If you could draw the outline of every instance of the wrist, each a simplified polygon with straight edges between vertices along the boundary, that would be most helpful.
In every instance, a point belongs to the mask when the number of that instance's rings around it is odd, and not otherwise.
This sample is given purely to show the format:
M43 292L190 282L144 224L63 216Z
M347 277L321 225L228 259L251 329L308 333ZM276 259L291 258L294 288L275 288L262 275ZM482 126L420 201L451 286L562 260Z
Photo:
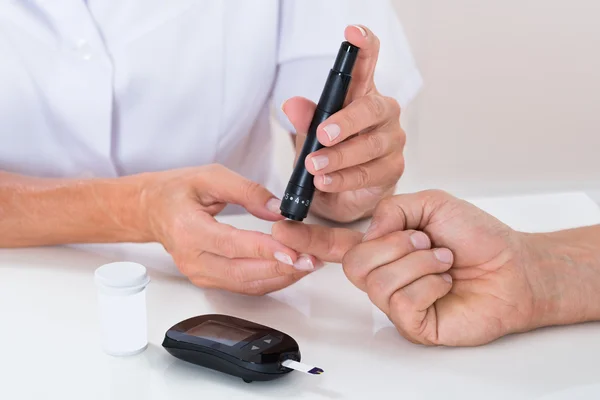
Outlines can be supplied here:
M531 328L547 326L572 324L596 320L600 320L600 249L594 248L593 243L589 243L577 229L552 233L524 234L526 245L524 265L533 294L534 302L534 309Z
M152 180L152 173L147 173L100 181L95 189L97 191L101 190L110 195L103 196L105 203L101 206L107 210L107 214L111 215L114 229L118 232L119 242L136 242L140 243L156 241L150 225L148 202L146 190Z

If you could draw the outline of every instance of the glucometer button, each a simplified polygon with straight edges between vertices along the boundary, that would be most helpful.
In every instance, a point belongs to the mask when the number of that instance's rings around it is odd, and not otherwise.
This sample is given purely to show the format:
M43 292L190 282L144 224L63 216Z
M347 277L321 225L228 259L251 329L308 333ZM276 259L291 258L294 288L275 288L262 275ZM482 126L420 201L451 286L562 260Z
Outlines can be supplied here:
M260 343L254 342L245 346L244 350L251 354L257 354L262 352L266 347L267 346L262 346Z
M264 337L257 340L257 342L261 343L266 347L270 347L277 344L281 342L281 339L271 335L268 335Z
M272 347L277 344L281 342L281 338L271 335L267 335L260 338L250 343L244 347L244 350L252 354L260 353L267 349Z

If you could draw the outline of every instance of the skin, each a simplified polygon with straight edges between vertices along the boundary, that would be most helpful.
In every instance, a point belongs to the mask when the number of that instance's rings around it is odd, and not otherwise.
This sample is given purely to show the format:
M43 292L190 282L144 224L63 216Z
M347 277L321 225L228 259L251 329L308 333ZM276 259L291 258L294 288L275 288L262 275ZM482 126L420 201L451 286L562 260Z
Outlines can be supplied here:
M218 164L199 167L135 175L113 179L43 179L0 171L0 232L11 232L0 236L0 247L42 246L73 243L160 242L172 256L179 269L195 284L202 287L214 287L247 294L259 295L282 289L320 267L321 263L314 256L297 252L277 242L269 235L241 230L219 223L213 218L229 203L241 205L258 218L271 221L284 219L278 212L279 200L262 186L249 181ZM346 102L347 108L336 114L318 128L318 138L327 147L307 159L308 171L315 172L316 187L323 191L316 196L312 209L317 214L336 221L351 221L370 215L376 203L392 191L404 168L403 156L404 134L399 123L400 108L396 102L379 94L372 80L379 50L379 40L368 28L348 27L345 31L346 39L362 49L355 68L354 79ZM294 98L285 103L284 110L298 131L297 146L302 146L315 105L306 99ZM317 156L329 158L329 165L317 172L312 160ZM339 136L333 141L329 140L325 128L339 125ZM323 182L324 175L332 178L327 186Z
M297 269L307 265L306 257L275 241L269 234L242 230L217 222L213 217L229 203L241 205L256 217L271 221L282 220L282 216L273 211L280 202L265 188L234 173L219 165L210 165L201 167L135 175L121 178L80 180L68 179L41 179L0 172L0 232L11 232L0 236L0 247L19 247L53 245L69 243L160 242L172 256L179 269L195 284L202 287L215 287L246 294L261 295L290 285L309 272ZM283 257L287 262L279 261Z
M471 204L439 191L426 191L420 193L396 196L383 201L375 211L371 225L366 234L345 229L293 223L288 221L278 222L273 227L273 238L299 251L307 251L326 261L342 262L345 274L354 285L367 293L372 302L388 316L402 336L413 342L427 345L474 346L486 344L505 335L530 331L540 327L600 320L600 225L543 234L530 234L516 231Z
M400 107L397 101L378 92L374 82L374 73L377 63L380 46L378 37L366 27L349 26L345 31L346 40L360 48L359 55L353 71L353 76L344 108L317 127L317 138L324 148L313 153L306 158L305 165L308 171L315 176L314 181L317 190L311 208L311 212L324 218L340 222L351 222L371 215L377 203L383 198L393 194L395 187L404 170L403 149L407 138L400 124ZM300 97L295 97L285 102L282 109L296 129L295 138L297 153L301 151L316 105L313 101ZM332 141L331 133L339 133Z

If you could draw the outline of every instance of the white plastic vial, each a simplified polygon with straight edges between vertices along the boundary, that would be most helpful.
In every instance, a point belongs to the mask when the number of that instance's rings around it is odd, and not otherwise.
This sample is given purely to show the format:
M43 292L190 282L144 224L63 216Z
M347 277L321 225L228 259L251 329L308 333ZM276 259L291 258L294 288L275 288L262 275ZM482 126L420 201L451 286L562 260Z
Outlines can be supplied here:
M95 282L98 289L98 310L101 335L101 346L106 353L113 356L128 356L143 352L147 347L147 334L146 287L150 281L145 266L131 262L116 262L101 266L95 272Z

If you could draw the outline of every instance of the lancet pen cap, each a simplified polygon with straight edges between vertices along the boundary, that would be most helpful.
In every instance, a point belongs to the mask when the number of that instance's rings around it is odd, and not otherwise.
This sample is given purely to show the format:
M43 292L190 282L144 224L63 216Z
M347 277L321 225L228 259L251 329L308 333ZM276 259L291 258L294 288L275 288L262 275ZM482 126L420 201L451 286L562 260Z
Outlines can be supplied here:
M343 41L341 45L333 67L333 70L344 74L351 75L353 69L358 55L359 48L353 45L347 41Z

